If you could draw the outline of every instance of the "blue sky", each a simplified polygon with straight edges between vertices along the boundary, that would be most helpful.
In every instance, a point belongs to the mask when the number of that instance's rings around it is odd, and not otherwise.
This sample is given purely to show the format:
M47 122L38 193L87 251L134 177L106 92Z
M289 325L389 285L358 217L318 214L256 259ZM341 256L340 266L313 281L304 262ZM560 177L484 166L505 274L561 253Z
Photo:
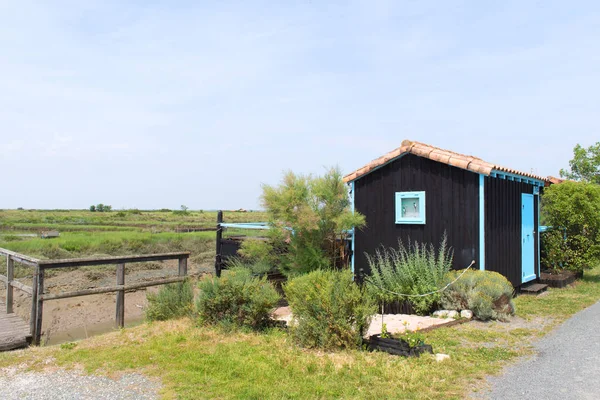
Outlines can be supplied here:
M301 173L320 173L333 164L348 173L398 146L406 138L477 156L504 166L545 175L557 175L560 168L567 166L575 143L589 146L600 139L600 2L530 1L225 1L221 2L133 1L19 1L0 1L0 168L2 179L0 208L84 208L100 202L119 208L178 208L182 203L194 209L258 208L262 182L276 185L285 169Z

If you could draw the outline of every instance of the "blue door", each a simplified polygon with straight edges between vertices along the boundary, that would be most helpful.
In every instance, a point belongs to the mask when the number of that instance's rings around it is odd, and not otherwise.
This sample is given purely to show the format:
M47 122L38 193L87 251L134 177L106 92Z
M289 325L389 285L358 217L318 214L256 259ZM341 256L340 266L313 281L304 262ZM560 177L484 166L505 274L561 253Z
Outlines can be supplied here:
M531 194L526 194L522 193L522 232L521 236L522 248L522 283L528 282L536 278L535 269L535 261L534 222L534 196Z

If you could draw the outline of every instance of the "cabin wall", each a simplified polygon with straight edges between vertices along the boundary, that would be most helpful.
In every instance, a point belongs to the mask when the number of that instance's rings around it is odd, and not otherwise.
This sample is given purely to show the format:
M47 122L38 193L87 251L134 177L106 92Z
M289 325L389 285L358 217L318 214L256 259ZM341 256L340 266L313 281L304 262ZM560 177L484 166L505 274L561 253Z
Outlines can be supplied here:
M522 276L521 258L522 254L521 234L521 193L533 194L534 185L497 178L486 177L484 182L485 200L485 269L498 272L505 276L516 287L521 286ZM539 275L538 242L537 238L538 224L538 206L539 196L534 196L534 224L536 235L534 235L535 257L535 272Z
M365 253L373 254L380 246L397 247L399 238L406 244L408 240L431 243L437 247L444 233L447 233L448 243L454 250L454 268L464 268L470 264L472 260L478 260L479 228L479 178L478 174L410 154L408 154L354 181L354 201L355 209L366 217L367 226L355 233L355 273L360 274L361 268L364 273L370 273ZM395 224L395 193L402 191L426 191L426 223L422 225Z

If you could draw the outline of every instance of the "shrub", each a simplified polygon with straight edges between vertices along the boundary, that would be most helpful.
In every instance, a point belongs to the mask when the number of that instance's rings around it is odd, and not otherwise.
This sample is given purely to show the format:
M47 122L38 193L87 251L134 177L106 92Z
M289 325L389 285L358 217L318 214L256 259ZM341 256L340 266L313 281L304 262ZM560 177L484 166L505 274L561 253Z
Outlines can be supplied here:
M361 345L363 333L368 327L371 316L376 313L376 306L374 300L353 281L353 275L350 271L318 270L305 275L294 278L284 286L285 293L296 322L290 326L291 334L299 344L306 347L330 349L337 348L355 348Z
M265 275L273 270L272 265L268 263L263 259L259 259L252 261L247 261L241 258L236 258L228 259L227 263L228 269L248 269L252 275L259 276Z
M365 225L365 218L360 213L352 211L347 189L339 169L331 168L321 177L298 175L291 172L286 173L280 185L276 186L264 185L260 203L266 210L270 229L266 233L269 241L243 241L241 254L247 257L264 257L266 253L270 264L273 259L282 272L290 277L320 269L326 269L340 265L347 260L345 249L341 244L347 238L349 230L355 227L359 228Z
M270 321L271 313L280 297L272 285L264 278L254 277L248 268L235 268L224 272L220 278L209 276L203 277L199 283L200 292L196 303L196 307L201 321L210 324L220 324L226 326L231 325L259 329L267 326Z
M576 271L581 271L600 260L600 185L588 183L567 181L560 184L553 185L545 189L542 199L542 217L545 224L566 230L567 268Z
M569 250L563 232L560 230L555 229L544 232L540 234L541 248L540 246L541 259L541 263L543 267L550 269L552 273L557 273L561 270L569 267L568 256Z
M444 309L461 311L460 310L470 309L476 317L481 320L495 319L503 321L507 320L510 315L514 315L515 309L513 301L512 301L514 290L510 283L505 277L498 273L490 271L472 270L468 270L454 283L443 292L441 298L441 304ZM446 276L446 280L445 285L457 279L463 271L451 271Z
M192 283L188 280L184 282L169 284L161 288L157 294L151 293L147 295L148 305L145 314L147 320L152 321L159 320L159 321L182 317L190 314L193 308L193 298L194 296Z
M423 315L429 313L440 300L440 293L434 293L428 296L418 297L399 296L395 293L411 295L421 295L435 291L444 286L445 276L451 268L453 255L452 250L447 247L447 239L444 234L437 253L433 245L420 244L415 242L406 248L400 241L398 249L393 248L378 250L374 256L367 255L368 262L372 275L365 280L368 289L379 302L386 302L403 301L408 299L417 314Z

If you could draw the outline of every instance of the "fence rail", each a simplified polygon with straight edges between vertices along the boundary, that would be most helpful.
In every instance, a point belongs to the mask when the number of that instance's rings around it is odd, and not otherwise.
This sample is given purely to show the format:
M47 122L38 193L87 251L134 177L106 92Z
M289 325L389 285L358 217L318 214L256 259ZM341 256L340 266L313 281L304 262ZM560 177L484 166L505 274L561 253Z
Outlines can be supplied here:
M53 260L41 260L11 251L0 247L0 255L7 257L7 276L0 275L0 280L6 284L6 310L7 314L13 313L14 299L13 301L14 288L20 289L32 297L30 325L30 333L33 338L33 343L39 345L41 341L43 308L44 301L98 294L116 292L116 327L124 327L124 296L126 291L184 281L187 276L187 265L190 252L163 253L159 254L88 258ZM85 266L116 265L116 285L112 286L52 294L44 293L44 282L46 269L75 268ZM158 279L150 281L125 285L125 264L129 263L167 260L178 260L178 277ZM32 287L14 280L14 262L21 263L35 268L32 272Z

